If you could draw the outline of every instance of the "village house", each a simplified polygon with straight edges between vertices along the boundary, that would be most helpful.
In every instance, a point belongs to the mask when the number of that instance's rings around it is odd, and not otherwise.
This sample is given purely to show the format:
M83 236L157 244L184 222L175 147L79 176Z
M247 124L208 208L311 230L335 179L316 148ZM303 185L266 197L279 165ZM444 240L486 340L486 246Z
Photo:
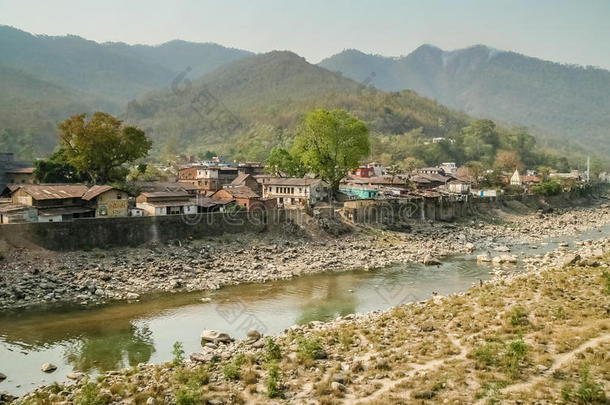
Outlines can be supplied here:
M259 183L253 175L249 174L242 173L229 184L224 186L225 189L229 188L244 187L248 188L260 196L261 191L262 191Z
M42 184L40 185L20 185L11 195L11 203L32 207L37 210L38 222L57 222L68 221L77 218L95 217L95 208L84 204L82 197L89 189L86 185L70 184Z
M354 183L350 182L350 183L343 184L339 187L339 191L347 195L351 199L373 199L379 197L379 189L368 185Z
M7 185L12 183L19 184L29 184L33 183L33 175L34 169L32 166L31 162L17 161L13 153L0 153L0 190L3 190Z
M371 162L367 164L367 167L373 170L372 176L379 177L383 176L385 173L385 169L382 164L381 164L377 162Z
M351 175L352 177L363 178L368 178L374 176L374 169L371 167L365 166L361 166L355 170Z
M266 167L262 165L257 162L246 162L244 163L240 163L237 167L239 175L243 175L248 174L253 176L255 175L264 174L265 168Z
M187 192L190 196L195 197L199 194L199 189L194 185L190 183L172 182L151 182L133 182L128 185L142 192Z
M183 191L161 191L159 192L145 192L140 194L136 199L136 208L142 209L148 216L160 216L186 214L196 214L198 210L196 202L192 201L191 195Z
M233 187L228 187L217 191L210 197L214 200L226 200L235 201L239 205L247 210L249 210L253 203L254 203L260 199L260 196L250 188L245 186L237 186Z
M266 199L271 198L276 199L278 207L282 207L286 208L293 207L302 207L308 205L313 205L328 198L328 186L321 179L305 178L287 178L262 176L256 179L262 184L262 197Z
M14 204L11 202L0 204L0 224L20 223L27 222L38 222L38 213L37 209L33 207L20 204Z
M178 177L178 181L195 185L203 193L216 191L223 188L224 185L229 184L239 175L238 169L233 167L215 166L216 167L206 166L191 166L179 170Z
M128 216L129 211L128 202L128 196L127 192L113 188L112 186L104 185L95 185L85 192L82 198L90 206L95 209L95 217L123 217Z
M456 175L458 170L457 164L454 162L443 162L439 167L443 170L446 175Z
M13 168L6 170L6 175L8 183L15 184L34 184L34 175L35 167L23 167L21 168Z
M410 178L410 179L415 185L417 189L431 189L439 187L444 186L452 180L452 178L439 173L422 172ZM441 172L444 173L444 172L441 168Z
M443 168L439 167L424 167L426 168L421 168L417 170L418 175L419 174L432 174L445 176L445 171Z

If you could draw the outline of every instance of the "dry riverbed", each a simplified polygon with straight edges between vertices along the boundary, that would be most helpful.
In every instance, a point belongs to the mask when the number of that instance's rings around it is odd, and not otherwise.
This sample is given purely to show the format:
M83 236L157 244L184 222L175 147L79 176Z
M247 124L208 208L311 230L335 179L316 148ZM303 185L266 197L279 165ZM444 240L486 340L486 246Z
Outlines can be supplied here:
M68 403L108 404L113 403L148 404L225 404L258 403L335 404L349 403L368 404L447 403L453 404L492 403L606 403L610 385L610 324L608 303L610 296L610 238L583 242L574 252L561 247L550 253L548 262L540 264L527 273L506 275L460 294L409 304L384 311L350 315L327 323L317 322L292 327L279 336L262 338L253 330L247 340L207 343L200 352L185 356L177 350L174 362L161 365L142 364L132 369L107 373L92 380L78 374L75 384L49 386L37 390L18 401L25 404Z
M536 213L523 215L511 210L498 210L455 223L432 223L414 224L411 232L403 233L367 227L352 227L351 232L335 237L320 231L313 234L304 228L282 233L228 235L206 240L182 240L163 245L155 244L134 248L95 250L88 252L54 252L38 249L18 249L5 246L1 249L3 257L0 261L0 309L21 308L42 304L77 303L85 305L98 304L114 300L136 300L142 294L164 291L203 291L246 282L263 282L320 272L378 268L400 263L433 261L447 255L464 253L480 250L492 251L519 243L532 243L548 237L574 234L610 223L610 211L606 203L592 207L556 210L549 214Z

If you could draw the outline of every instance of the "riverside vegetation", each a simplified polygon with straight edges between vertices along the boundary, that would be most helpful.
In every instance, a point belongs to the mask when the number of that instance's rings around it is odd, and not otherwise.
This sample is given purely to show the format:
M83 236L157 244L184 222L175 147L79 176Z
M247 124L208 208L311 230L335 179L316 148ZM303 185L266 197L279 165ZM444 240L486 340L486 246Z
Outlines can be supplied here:
M529 403L606 404L610 378L609 360L610 338L607 302L610 296L610 238L595 241L585 241L573 255L560 246L554 254L571 259L563 266L553 263L522 274L501 277L463 293L405 305L371 313L348 315L328 323L316 322L292 327L278 336L262 338L256 331L249 331L247 340L218 344L226 347L205 360L193 355L186 359L179 343L174 346L174 361L159 365L142 364L131 369L106 373L94 379L81 378L74 384L39 388L16 402L23 404L70 403L91 404L129 403L140 404L207 404L273 403L332 404L351 403L366 404L449 403L453 404L488 403Z

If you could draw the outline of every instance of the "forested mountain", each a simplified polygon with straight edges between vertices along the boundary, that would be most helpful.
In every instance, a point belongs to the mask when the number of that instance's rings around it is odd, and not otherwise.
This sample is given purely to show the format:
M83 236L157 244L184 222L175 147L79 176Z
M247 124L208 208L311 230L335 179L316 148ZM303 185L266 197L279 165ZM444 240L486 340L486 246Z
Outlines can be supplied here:
M54 148L57 141L56 126L58 122L73 114L92 111L92 105L103 105L89 97L72 90L42 80L20 70L0 66L0 151L6 151L16 153L24 159L30 159L35 156L43 156Z
M153 90L171 87L174 81L184 79L184 75L193 79L234 60L248 56L250 52L228 48L214 44L173 41L158 46L132 45L121 43L107 43L101 44L75 36L63 36L59 37L30 34L8 26L0 26L0 150L8 150L19 153L22 159L45 155L51 151L57 140L56 124L72 114L98 110L114 114L123 112L128 102L140 95Z
M361 84L309 63L294 53L281 50L239 60L206 75L202 79L186 85L182 83L172 90L153 93L130 103L125 116L126 120L143 128L153 139L158 152L172 153L183 150L195 152L211 149L245 159L263 159L273 146L290 142L290 134L303 114L315 108L344 108L367 122L372 132L399 134L421 127L425 137L444 136L454 133L467 124L468 118L409 91L387 93Z
M191 78L203 74L231 61L250 55L248 51L226 48L216 44L192 43L181 41L172 41L158 46L136 45L131 46L123 43L99 43L76 36L53 36L33 35L8 26L0 26L0 43L1 65L18 69L57 84L105 98L119 105L124 105L129 100L144 92L169 86L176 77L190 67Z
M546 136L549 144L555 146L566 141L575 142L591 150L610 154L610 72L602 69L558 64L510 52L500 51L483 46L477 46L455 51L446 51L424 44L406 57L391 58L374 55L367 55L355 50L348 50L322 61L321 66L358 81L366 80L379 89L390 91L412 89L420 94L477 117L488 117L507 123L530 126L537 129L539 134Z

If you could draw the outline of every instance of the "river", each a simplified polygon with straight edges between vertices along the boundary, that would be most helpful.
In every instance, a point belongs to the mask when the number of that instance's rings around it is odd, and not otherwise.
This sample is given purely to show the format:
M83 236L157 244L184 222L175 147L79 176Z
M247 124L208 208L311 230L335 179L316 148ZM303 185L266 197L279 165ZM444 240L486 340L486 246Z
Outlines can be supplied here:
M200 334L203 329L214 329L226 332L236 338L244 338L248 329L253 328L267 334L275 334L295 324L318 320L323 321L351 313L385 309L406 302L431 298L433 293L444 295L464 291L481 280L489 280L493 275L492 264L477 264L474 254L447 259L439 266L426 267L419 264L411 264L370 271L357 271L326 273L261 284L247 284L223 288L214 292L181 293L143 296L139 302L110 304L94 308L82 308L75 306L5 312L0 317L0 371L9 377L0 384L0 389L16 395L31 391L39 385L66 380L66 375L74 370L94 375L104 371L134 366L141 362L160 363L171 359L172 344L177 341L182 342L187 354L201 349ZM536 244L538 249L532 249L529 244L512 247L515 254L540 254L555 248L558 242L597 238L610 234L610 226L583 233L576 238L563 237ZM52 363L59 368L49 375L39 369L46 362Z

